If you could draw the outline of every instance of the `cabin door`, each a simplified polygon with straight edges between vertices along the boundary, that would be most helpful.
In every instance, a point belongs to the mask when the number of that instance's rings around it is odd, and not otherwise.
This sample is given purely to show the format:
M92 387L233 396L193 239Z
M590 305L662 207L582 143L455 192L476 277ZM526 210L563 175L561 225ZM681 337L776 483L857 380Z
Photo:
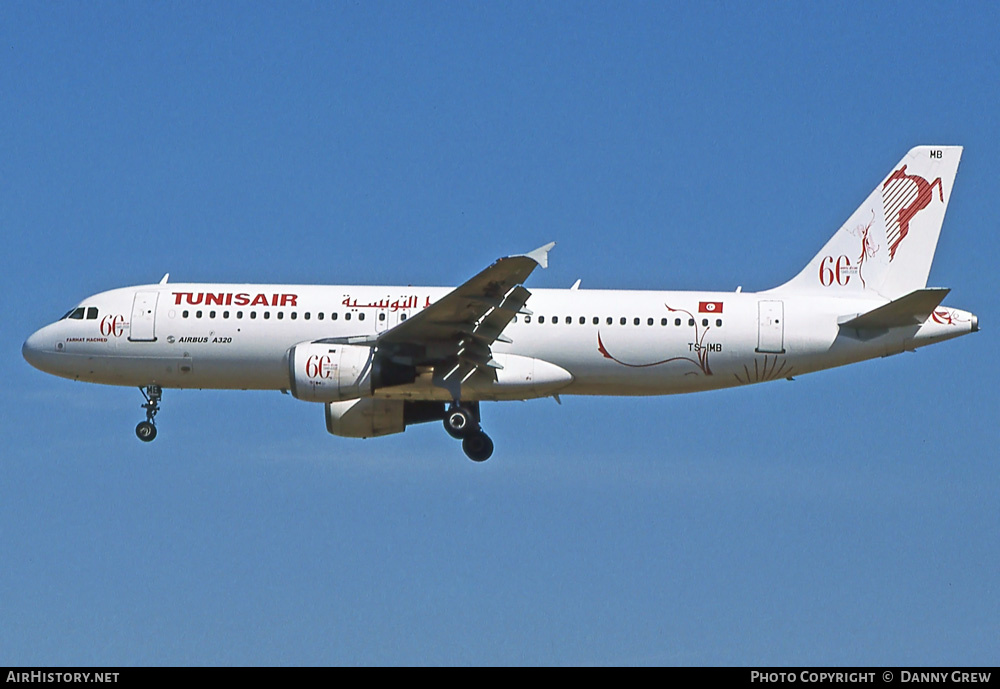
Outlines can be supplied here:
M130 334L128 340L133 341L155 341L155 317L158 292L152 291L140 291L135 294L130 325Z
M784 353L783 338L784 327L783 306L783 301L759 301L758 344L756 351L760 353Z

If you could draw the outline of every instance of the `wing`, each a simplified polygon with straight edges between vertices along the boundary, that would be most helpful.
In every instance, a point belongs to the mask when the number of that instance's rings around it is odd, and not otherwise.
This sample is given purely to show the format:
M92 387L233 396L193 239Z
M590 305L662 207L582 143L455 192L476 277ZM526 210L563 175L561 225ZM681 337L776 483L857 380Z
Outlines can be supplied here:
M537 266L547 267L547 253L554 245L554 241L526 254L501 258L472 278L423 310L394 327L376 336L369 336L327 339L323 342L376 346L380 355L397 363L410 366L433 366L433 384L449 391L454 399L460 399L460 385L475 375L485 375L496 381L496 369L501 367L492 357L491 347L495 341L511 342L501 333L518 313L530 313L523 308L531 293L521 285Z

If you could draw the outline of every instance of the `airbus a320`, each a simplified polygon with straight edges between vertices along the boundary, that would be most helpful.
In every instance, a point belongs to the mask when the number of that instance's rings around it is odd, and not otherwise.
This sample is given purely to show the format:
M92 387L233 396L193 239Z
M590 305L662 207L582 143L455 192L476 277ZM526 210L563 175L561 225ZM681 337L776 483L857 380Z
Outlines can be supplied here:
M963 149L956 146L919 146L908 152L802 271L783 285L761 292L624 291L579 289L529 289L524 285L536 266L546 267L551 243L525 254L501 258L457 288L335 285L196 284L168 282L116 289L89 296L55 322L34 332L23 344L23 358L42 371L74 380L140 388L146 417L135 428L139 440L150 442L157 436L156 420L164 388L279 390L324 407L327 430L334 435L364 438L400 433L412 424L439 421L473 461L488 460L495 446L482 427L481 402L569 395L659 395L694 392L766 382L894 354L978 331L977 316L942 303L949 290L926 284Z

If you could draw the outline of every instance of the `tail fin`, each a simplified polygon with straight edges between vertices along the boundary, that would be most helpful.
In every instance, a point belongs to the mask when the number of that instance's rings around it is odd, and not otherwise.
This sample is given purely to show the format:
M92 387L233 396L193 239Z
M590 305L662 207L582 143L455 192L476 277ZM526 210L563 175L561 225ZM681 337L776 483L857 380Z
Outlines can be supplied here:
M779 287L775 291L815 292L836 296L877 296L894 299L925 287L962 152L961 146L920 146L912 148L804 269L792 280Z

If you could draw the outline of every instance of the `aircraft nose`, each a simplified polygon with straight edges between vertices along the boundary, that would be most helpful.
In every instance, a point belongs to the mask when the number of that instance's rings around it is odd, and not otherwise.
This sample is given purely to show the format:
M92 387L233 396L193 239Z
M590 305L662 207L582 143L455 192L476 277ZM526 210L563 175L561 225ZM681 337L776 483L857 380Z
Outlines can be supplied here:
M41 329L34 333L26 339L22 346L22 355L27 362L36 368L43 370L43 351L45 347L46 338Z

